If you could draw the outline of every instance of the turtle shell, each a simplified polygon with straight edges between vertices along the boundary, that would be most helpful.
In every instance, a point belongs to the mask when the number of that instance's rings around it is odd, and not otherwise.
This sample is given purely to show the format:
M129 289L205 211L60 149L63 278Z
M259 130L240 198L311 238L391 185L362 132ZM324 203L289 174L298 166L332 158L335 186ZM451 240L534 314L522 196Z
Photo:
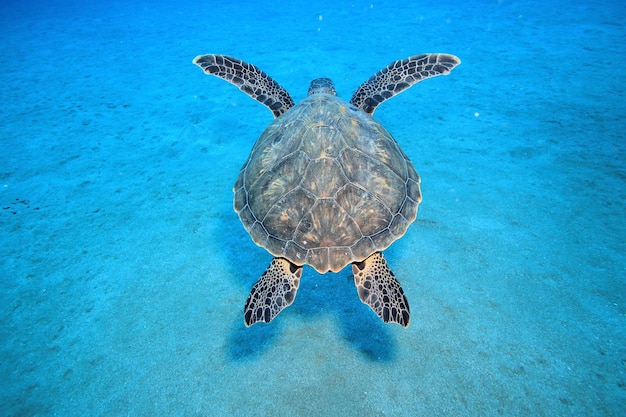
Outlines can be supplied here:
M418 175L411 163L392 136L370 115L333 95L313 94L274 120L259 137L241 171L234 187L234 207L246 229L254 241L275 256L285 258L297 265L309 264L320 273L340 270L349 263L362 261L374 252L383 250L404 234L411 222L415 219L421 198Z

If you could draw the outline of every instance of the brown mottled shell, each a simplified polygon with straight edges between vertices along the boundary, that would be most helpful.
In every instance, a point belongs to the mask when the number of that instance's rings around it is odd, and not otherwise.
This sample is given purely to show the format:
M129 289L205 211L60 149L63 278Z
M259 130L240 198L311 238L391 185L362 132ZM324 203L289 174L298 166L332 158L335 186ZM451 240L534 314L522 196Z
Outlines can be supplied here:
M421 198L418 175L411 163L392 136L370 115L334 96L325 94L313 94L274 120L258 139L234 186L234 206L244 226L254 241L275 256L283 257L298 265L309 264L321 273L340 270L349 263L363 260L374 252L383 250L404 234L411 222L415 219Z

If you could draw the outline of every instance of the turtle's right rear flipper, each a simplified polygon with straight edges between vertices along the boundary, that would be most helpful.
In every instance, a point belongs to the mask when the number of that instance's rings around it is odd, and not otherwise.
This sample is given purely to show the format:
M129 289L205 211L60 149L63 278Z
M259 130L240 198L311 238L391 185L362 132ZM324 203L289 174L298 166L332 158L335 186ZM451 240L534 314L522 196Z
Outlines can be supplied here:
M272 261L270 265L253 287L245 305L244 312L244 318L246 326L250 326L260 321L268 323L274 318L286 307L292 304L295 298L299 285L302 272L302 267L294 264L283 258L276 257Z
M389 267L381 252L376 252L361 262L353 262L352 267L355 284L357 288L359 297L363 303L367 304L385 323L392 322L398 323L404 327L408 327L410 319L410 313L408 301L400 284Z

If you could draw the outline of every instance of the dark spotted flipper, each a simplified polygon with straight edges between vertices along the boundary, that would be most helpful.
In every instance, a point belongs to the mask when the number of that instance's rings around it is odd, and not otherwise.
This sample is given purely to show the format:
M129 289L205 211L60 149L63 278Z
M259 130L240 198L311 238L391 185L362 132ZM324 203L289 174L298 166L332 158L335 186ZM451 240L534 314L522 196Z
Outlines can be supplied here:
M375 313L386 323L390 322L394 322L406 327L409 325L410 317L410 313L408 301L400 284L396 279L383 256L382 252L376 252L361 262L353 262L352 267L355 284L357 288L359 296L362 302L370 306Z
M272 261L270 265L253 287L245 305L244 312L244 318L246 326L250 326L260 321L268 323L282 311L286 307L292 304L296 296L300 281L302 271L302 267L294 264L283 258L276 257Z
M401 60L395 61L371 77L357 89L349 102L371 115L379 104L417 83L425 79L441 75L446 75L461 62L457 57L447 54L423 54L414 56Z
M265 106L272 111L275 117L279 116L290 108L293 107L294 103L288 92L270 77L254 65L245 62L228 56L210 54L198 56L192 62L202 68L205 73L217 76L237 86L242 91Z

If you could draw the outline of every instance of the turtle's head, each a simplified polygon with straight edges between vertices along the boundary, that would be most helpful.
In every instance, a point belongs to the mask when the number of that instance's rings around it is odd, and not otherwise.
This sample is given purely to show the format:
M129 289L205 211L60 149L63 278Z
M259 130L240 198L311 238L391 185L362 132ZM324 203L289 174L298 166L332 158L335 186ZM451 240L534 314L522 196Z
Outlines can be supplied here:
M328 78L318 78L311 81L308 92L308 96L315 94L327 94L331 95L336 96L336 92L332 80Z

